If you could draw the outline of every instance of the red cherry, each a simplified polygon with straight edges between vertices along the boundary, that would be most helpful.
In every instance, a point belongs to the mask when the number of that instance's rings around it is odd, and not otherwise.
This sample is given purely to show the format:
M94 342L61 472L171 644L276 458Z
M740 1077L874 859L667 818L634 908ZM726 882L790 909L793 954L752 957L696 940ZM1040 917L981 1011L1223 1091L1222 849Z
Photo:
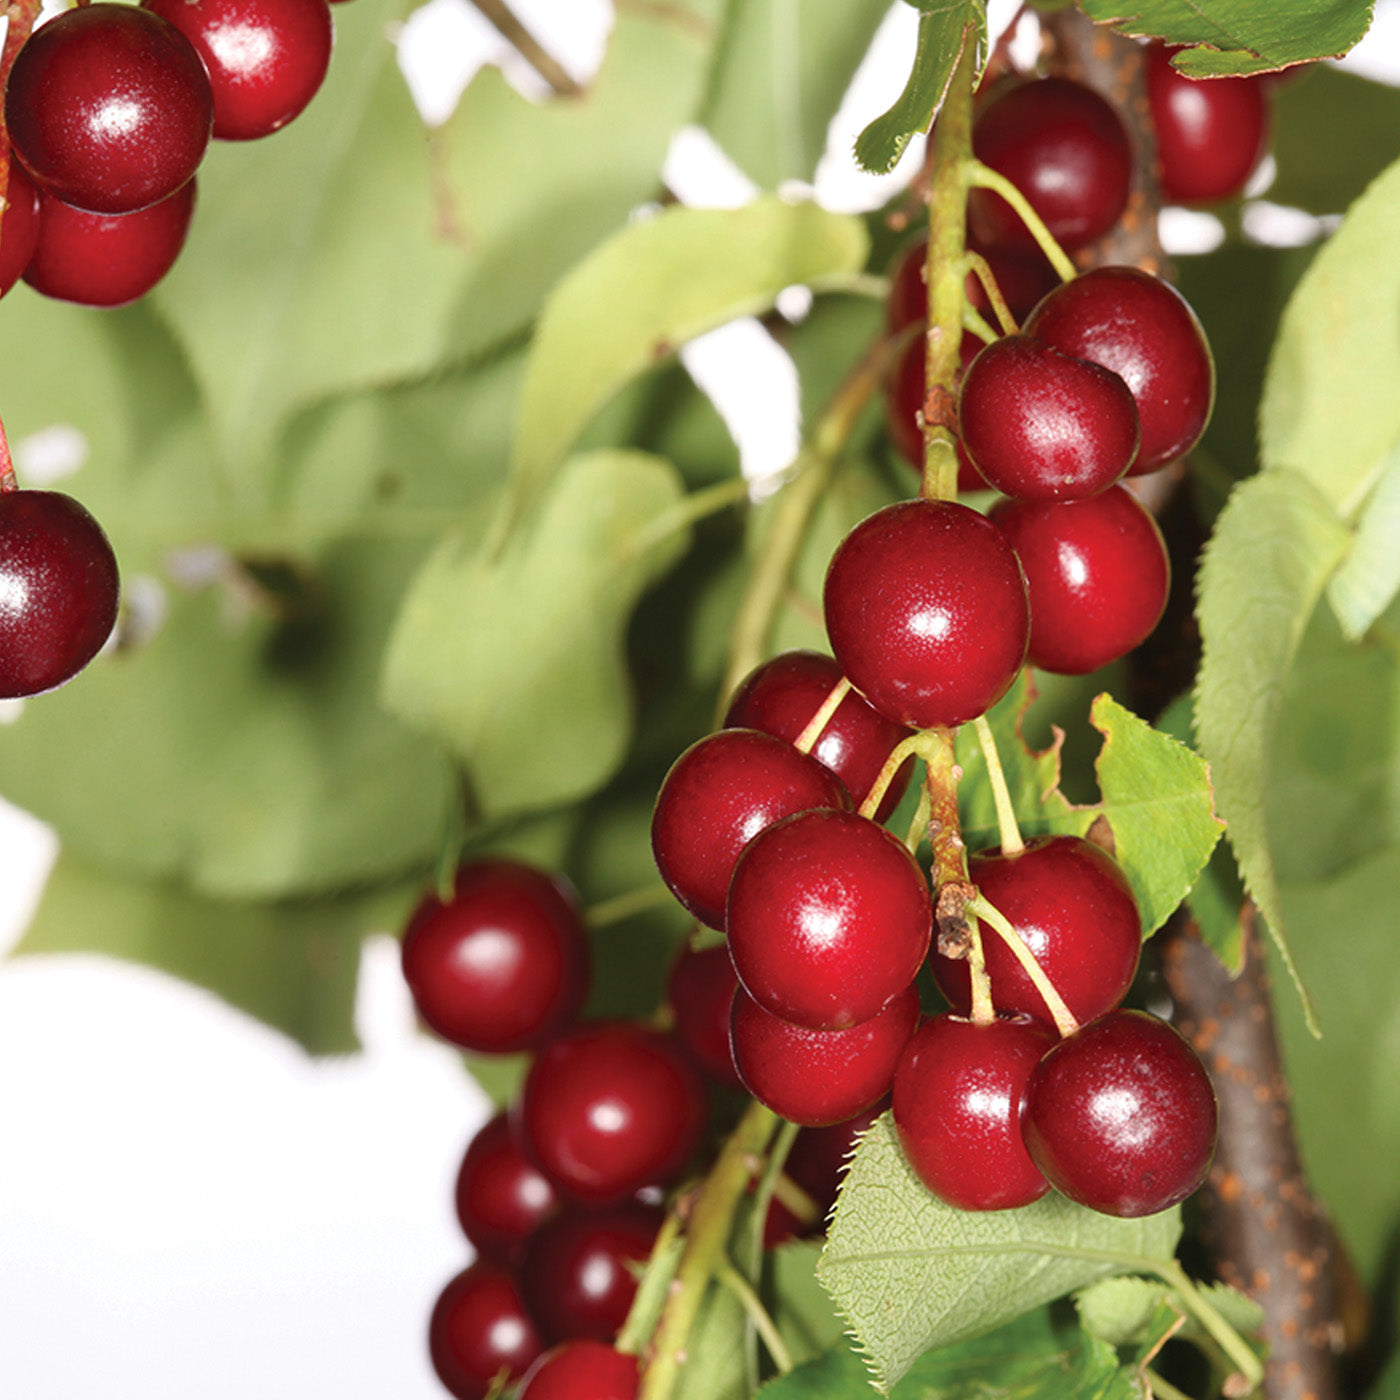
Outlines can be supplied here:
M1213 1153L1217 1124L1216 1098L1207 1073L1190 1045L1168 1024L1139 1010L1118 1010L1088 1024L1053 1048L1035 1069L1028 1084L1024 1122L1025 1142L1032 1159L1056 1188L1078 1203L1117 1217L1140 1217L1161 1211L1187 1198L1205 1179Z
M980 253L985 259L1013 317L1019 320L1061 280L1037 246L1027 250L981 246L971 237L968 243L969 251ZM887 304L887 324L891 334L927 318L928 290L926 278L928 240L925 236L907 250L897 263L891 277L891 288ZM996 322L992 307L979 278L970 272L966 280L966 294L971 304L995 326Z
M1098 494L1123 476L1137 454L1140 432L1136 403L1120 376L1096 364L1068 356L1026 335L1006 336L986 346L968 367L960 389L959 416L963 447L987 483L1013 497L1030 500L1077 499Z
M240 141L270 135L300 113L319 89L329 67L334 32L327 0L141 0L143 7L162 16L182 32L198 52L208 72L213 101L213 136Z
M804 1128L797 1134L783 1168L784 1175L804 1190L819 1210L818 1220L806 1227L774 1196L765 1223L764 1245L766 1249L804 1233L820 1232L824 1219L834 1204L846 1166L861 1136L873 1123L886 1104L883 1099L855 1117L828 1126Z
M33 695L64 683L89 663L109 637L117 618L119 583L117 564L110 544L96 520L74 499L62 493L32 490L0 491L0 699Z
M520 1142L561 1192L586 1205L617 1205L645 1186L667 1184L684 1169L699 1143L705 1125L706 1105L701 1079L674 1041L644 1027L615 1022L587 1024L553 1041L538 1053L511 1114Z
M814 807L851 808L850 797L841 781L821 763L771 735L744 729L724 729L696 741L676 760L662 784L652 818L653 855L664 881L687 910L710 927L722 929L730 879L739 853L755 835L783 817Z
M624 1323L637 1290L637 1279L629 1266L646 1262L665 1215L659 1207L630 1204L599 1211L569 1210L542 1225L527 1241L520 1272L521 1292L543 1335L553 1341L585 1338L601 1342L611 1341Z
M34 253L23 274L25 281L45 296L88 306L114 307L134 301L152 289L172 267L184 245L194 209L197 181L193 178L168 198L133 213L112 215L87 212L67 205L46 192L40 195L38 237Z
M734 999L731 1026L731 1043L735 1064L750 1093L783 1118L811 1128L839 1123L867 1110L889 1092L897 1060L919 1020L918 990L911 986L894 998L878 1015L845 1031L817 1031L795 1026L767 1013L740 987Z
M185 36L161 16L125 4L95 3L65 11L33 32L16 56L6 89L5 114L14 151L38 186L69 205L99 213L126 214L166 199L192 177L207 147L212 123L212 98L205 66Z
M1033 665L1058 674L1086 674L1127 654L1147 638L1165 610L1170 583L1170 564L1165 543L1154 518L1125 487L1115 486L1092 499L1057 502L999 501L989 513L1015 547L1026 577L1031 613L1029 658Z
M827 630L838 665L877 710L909 727L955 726L983 714L1010 686L1025 659L1030 618L1021 568L1009 543L996 524L956 502L916 500L885 507L857 525L837 549L827 572L824 599Z
M518 1264L526 1239L559 1208L558 1196L549 1180L531 1163L515 1141L505 1114L499 1114L482 1127L467 1148L456 1180L455 1200L458 1217L466 1237L482 1256L512 1267Z
M787 651L759 665L737 688L725 716L725 726L757 729L795 743L843 675L833 659L812 651ZM894 748L910 734L909 730L886 719L853 690L845 696L810 750L811 755L839 776L857 804L862 803ZM907 788L914 762L912 757L899 768L874 816L882 822L893 812Z
M459 1400L484 1400L497 1373L504 1372L511 1380L521 1377L543 1350L542 1340L522 1301L512 1275L497 1265L479 1260L449 1282L434 1306L429 1327L429 1344L432 1363L445 1388Z
M1092 89L1066 78L1050 77L1025 82L1001 90L976 117L973 132L973 154L1019 189L1066 251L1073 251L1099 239L1117 223L1126 205L1132 174L1132 151L1124 126L1111 106ZM969 216L978 237L985 244L1025 249L1035 246L1032 236L1007 202L989 190L973 189L969 201Z
M685 947L672 965L668 980L668 1000L675 1018L674 1032L677 1040L705 1074L718 1083L733 1088L742 1088L730 1054L728 1034L731 1004L738 981L727 947L720 944L704 949Z
M1046 1193L1050 1186L1029 1157L1022 1140L1021 1119L1027 1080L1042 1056L1057 1042L1053 1030L1023 1016L980 1025L957 1015L941 1015L924 1023L908 1043L894 1074L893 1117L908 1163L931 1192L950 1205L967 1210L1011 1209L1028 1204Z
M750 996L771 1015L813 1030L838 1032L872 1018L913 981L928 952L933 922L928 881L903 843L874 822L851 813L815 809L786 819L757 836L742 852L731 883L727 919L729 947L739 979Z
M1203 330L1189 305L1171 285L1134 267L1111 266L1094 269L1055 289L1035 308L1022 330L1065 354L1102 365L1122 377L1136 400L1141 427L1141 443L1130 474L1142 475L1182 456L1196 444L1209 421L1215 390L1214 363Z
M1267 148L1269 117L1266 90L1257 77L1227 77L1197 80L1188 77L1172 66L1171 59L1176 50L1154 42L1146 47L1144 61L1148 100L1155 131L1161 193L1166 200L1189 204L1218 202L1241 192Z
M1114 859L1093 843L1071 836L1041 836L1027 843L1023 851L1009 855L993 849L971 857L968 874L985 898L1008 919L1077 1020L1084 1023L1118 1005L1131 983L1141 954L1141 922L1130 885ZM983 925L982 941L994 1004L1000 1013L1025 1013L1053 1027L1051 1012L1015 957L995 931ZM935 979L956 1012L968 1015L971 997L967 962L935 953L930 962Z
M19 279L32 258L38 238L39 224L39 193L19 163L11 159L5 193L6 206L0 218L0 296L6 294Z
M521 862L496 858L473 861L457 870L452 898L444 904L434 893L423 898L404 932L402 958L404 974L422 1018L445 1040L480 1053L504 1053L538 1047L574 1020L587 992L590 962L587 937L573 892L564 882Z
M614 1347L596 1341L576 1340L553 1348L538 1359L524 1378L518 1400L635 1400L639 1384L638 1360L635 1356L618 1352Z

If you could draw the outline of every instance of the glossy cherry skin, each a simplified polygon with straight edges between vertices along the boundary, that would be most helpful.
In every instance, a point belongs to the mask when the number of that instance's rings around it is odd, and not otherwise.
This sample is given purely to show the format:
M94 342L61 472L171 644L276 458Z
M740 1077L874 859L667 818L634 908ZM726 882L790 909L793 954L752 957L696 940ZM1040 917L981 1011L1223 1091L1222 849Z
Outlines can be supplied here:
M989 519L956 502L915 500L887 506L859 523L836 549L825 580L824 605L828 635L838 664L867 700L888 718L914 728L957 725L981 715L1005 693L1024 661L1029 633L1029 614L1021 568L1005 535Z
M505 1053L539 1047L575 1019L589 987L590 958L586 933L573 891L565 882L522 862L490 857L465 864L456 872L452 898L444 904L435 893L426 895L410 918L403 937L402 967L419 1013L431 1028L450 1042L479 1053Z
M965 1210L1013 1209L1030 1203L1049 1191L1049 1184L1025 1151L1021 1126L1026 1086L1032 1071L1057 1039L1054 1031L1028 1017L1000 1018L984 1026L958 1015L946 1014L927 1020L910 1040L895 1071L892 1114L907 1161L927 1188L946 1203Z
M636 1292L637 1280L628 1265L646 1262L665 1215L658 1206L627 1204L600 1211L569 1210L542 1225L527 1242L520 1271L521 1292L543 1335L551 1342L582 1338L603 1342L611 1341L623 1324Z
M840 1031L870 1019L912 983L928 952L932 927L932 905L927 879L905 845L877 823L852 813L814 810L789 817L757 836L739 857L730 889L727 919L729 947L740 982L752 998L770 1014L814 1031Z
M1094 269L1051 292L1034 310L1022 330L1065 354L1100 364L1122 377L1136 400L1141 428L1140 450L1129 474L1140 475L1185 455L1199 440L1209 420L1216 388L1213 361L1201 324L1183 297L1169 284L1134 267L1110 266Z
M919 993L912 985L895 997L878 1015L845 1031L816 1031L797 1026L768 1014L741 987L734 998L731 1026L731 1045L736 1066L749 1092L780 1116L806 1127L820 1127L842 1122L867 1110L889 1092L898 1058L919 1020Z
M1072 252L1099 239L1117 223L1126 205L1132 174L1132 151L1125 128L1111 106L1092 89L1066 78L1052 77L1028 81L1002 90L976 117L972 134L975 157L1010 180L1034 208L1062 247ZM1028 249L1035 246L1033 237L1005 200L988 190L974 188L969 199L969 217L979 240L989 245Z
M725 726L753 728L795 743L843 676L835 661L815 651L795 650L779 654L755 668L736 690L724 719ZM885 718L853 690L846 695L810 749L811 755L839 776L857 805L862 803L894 748L909 736L910 730ZM913 770L913 757L903 764L889 784L874 817L881 822L893 812L906 790Z
M614 1347L596 1341L576 1340L552 1348L536 1361L524 1378L518 1400L635 1400L639 1385L638 1359L634 1356L618 1352Z
M689 912L712 928L723 929L729 884L739 853L755 835L783 817L817 806L850 810L851 799L843 784L827 767L782 739L751 729L724 729L703 738L681 753L664 780L654 809L651 833L654 858L665 883Z
M242 140L268 136L301 112L319 89L329 67L334 32L327 0L142 0L143 7L158 14L180 29L199 54L207 69L213 100L213 136L223 139Z
M869 1108L851 1118L828 1126L804 1128L797 1134L783 1168L783 1174L805 1191L819 1211L817 1219L805 1225L774 1195L765 1222L764 1247L771 1248L785 1240L805 1234L819 1233L828 1214L835 1203L847 1163L859 1140L887 1105L883 1098Z
M89 306L113 307L129 303L148 293L169 271L183 248L194 210L197 180L192 179L168 198L131 214L107 215L78 210L45 193L40 195L38 236L34 252L23 274L25 282L47 297Z
M727 946L720 944L703 949L684 948L673 963L668 978L668 1001L674 1016L674 1033L677 1041L711 1080L730 1088L742 1088L730 1054L728 1033L731 1005L738 981Z
M904 461L917 472L922 473L924 461L924 437L920 417L925 402L926 338L916 334L901 351L884 386L885 414L887 428L892 442ZM959 449L958 491L967 492L987 489L987 484L968 457ZM961 353L963 366L970 364L983 343L970 333L963 335Z
M1160 191L1166 200L1188 204L1212 203L1240 194L1266 150L1268 139L1269 115L1266 91L1257 78L1229 77L1197 80L1187 77L1172 66L1173 49L1156 43L1147 45L1144 58L1147 93L1155 133Z
M531 1162L517 1144L505 1113L488 1120L469 1144L458 1173L455 1191L456 1211L465 1235L481 1256L512 1267L518 1264L527 1238L559 1209L559 1198L552 1184Z
M1009 856L995 849L972 856L968 873L986 899L1008 919L1079 1022L1088 1021L1119 1005L1131 983L1141 954L1141 922L1131 887L1114 859L1093 843L1071 836L1042 836L1029 841L1022 852ZM1001 937L984 923L981 934L994 1005L1000 1013L1026 1013L1045 1024L1054 1025L1047 1005ZM937 983L956 1011L965 1016L971 1010L968 963L935 954L930 962Z
M457 1400L484 1400L497 1373L504 1370L512 1380L521 1377L544 1349L543 1341L522 1300L512 1274L498 1265L478 1260L453 1279L438 1298L429 1323L429 1354L440 1381Z
M37 189L17 161L11 159L6 187L6 206L0 218L0 297L8 292L19 279L32 257L38 239L39 223L39 197Z
M1098 494L1124 475L1137 454L1140 432L1135 400L1120 376L1094 363L1068 356L1027 335L1006 336L986 346L968 367L959 392L959 422L963 446L985 481L1007 495L1028 500L1077 499Z
M1057 1190L1078 1203L1113 1216L1138 1217L1153 1214L1181 1202L1201 1185L1209 1169L1217 1132L1217 1102L1208 1074L1190 1045L1167 1023L1140 1010L1117 1010L1087 1025L1052 1049L1035 1069L1028 1084L1023 1131L1029 1154Z
M6 90L5 111L13 149L37 185L68 204L98 213L129 213L169 197L193 176L210 139L213 107L209 82L202 60L182 33L157 14L125 4L96 3L66 11L34 31L15 59Z
M518 1140L562 1193L580 1203L599 1207L621 1203L643 1187L668 1184L685 1168L700 1141L707 1117L702 1079L673 1040L647 1028L620 1022L586 1024L550 1043L537 1054L512 1113Z
M49 690L71 679L93 658L111 633L117 617L119 582L116 560L108 540L95 519L76 500L62 493L33 490L0 492L0 698L16 698Z
M990 513L1015 548L1026 576L1031 616L1029 658L1033 665L1058 674L1086 674L1127 654L1146 639L1164 613L1170 584L1170 564L1165 543L1154 518L1125 487L1115 486L1098 496L1080 501L1048 502L999 501Z

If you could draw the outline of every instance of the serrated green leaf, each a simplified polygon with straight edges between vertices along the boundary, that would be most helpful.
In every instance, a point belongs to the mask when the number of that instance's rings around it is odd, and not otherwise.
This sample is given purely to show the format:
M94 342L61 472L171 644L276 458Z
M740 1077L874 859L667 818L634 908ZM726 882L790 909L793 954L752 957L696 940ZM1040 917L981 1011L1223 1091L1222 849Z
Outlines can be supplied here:
M1210 765L1217 803L1248 890L1260 908L1289 966L1275 869L1265 821L1265 795L1279 708L1289 669L1321 591L1349 545L1349 535L1312 484L1291 472L1273 471L1243 482L1221 514L1203 559L1198 582L1198 615L1204 651L1196 689L1196 724L1200 750Z
M1349 552L1327 584L1328 599L1345 635L1352 643L1360 640L1400 593L1400 552L1395 546L1400 536L1400 448L1391 452L1356 521L1356 533Z
M735 0L729 6L719 59L701 120L725 152L762 188L774 191L785 180L811 181L825 148L828 128L854 73L889 8L887 0Z
M1118 1219L1087 1210L1054 1193L1018 1211L962 1212L946 1205L926 1190L907 1164L888 1113L865 1134L845 1178L818 1271L870 1363L877 1387L887 1392L923 1353L990 1331L1022 1313L1103 1277L1142 1270L1144 1260L1170 1260L1181 1228L1177 1209L1137 1220Z
M988 32L985 0L914 0L921 13L913 69L899 98L890 109L870 123L856 139L856 160L865 171L884 174L892 170L913 134L928 130L945 97L953 72L971 35L975 36L976 58L974 85L985 67L988 54Z
M537 516L497 551L451 536L431 555L408 591L385 655L381 689L388 709L435 737L462 762L478 815L488 820L577 800L599 787L620 765L631 730L631 702L623 648L624 631L639 593L674 562L689 538L680 480L668 462L645 454L619 450L578 455L564 468Z
M1400 217L1400 165L1393 164L1352 207L1338 231L1322 246L1290 298L1271 354L1260 411L1261 458L1265 469L1286 469L1307 478L1343 519L1353 515L1377 482L1400 441L1400 403L1391 390L1400 377L1400 267L1394 257L1394 229Z
M627 382L695 336L735 318L764 311L784 287L856 273L864 264L869 242L863 224L855 217L829 213L812 204L792 204L766 197L740 210L704 210L677 206L621 230L576 267L549 298L536 333L519 402L517 433L511 460L512 509L517 516L532 505L583 429Z
M289 1036L313 1054L342 1054L357 1048L353 1014L361 942L368 933L399 927L414 892L408 885L324 900L271 903L245 903L203 899L173 885L125 879L64 851L49 878L38 910L15 956L89 951L153 967L199 986Z
M1159 37L1174 45L1204 45L1178 57L1175 64L1191 77L1269 71L1312 59L1341 56L1359 41L1371 22L1372 0L1125 0L1082 0L1082 8L1091 18L1134 37Z
M1090 1334L1114 1347L1124 1347L1148 1340L1153 1320L1169 1295L1169 1289L1161 1281L1129 1276L1121 1276L1096 1282L1076 1295L1075 1302L1081 1324Z

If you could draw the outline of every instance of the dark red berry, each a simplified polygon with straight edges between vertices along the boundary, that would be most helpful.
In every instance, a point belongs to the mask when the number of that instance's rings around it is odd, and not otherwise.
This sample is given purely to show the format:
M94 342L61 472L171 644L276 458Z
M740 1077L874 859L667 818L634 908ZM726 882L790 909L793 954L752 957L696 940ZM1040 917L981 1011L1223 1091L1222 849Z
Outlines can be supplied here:
M1213 1154L1217 1123L1217 1103L1208 1075L1191 1046L1168 1024L1139 1010L1118 1010L1090 1023L1052 1049L1033 1072L1027 1090L1024 1135L1030 1155L1055 1188L1080 1204L1114 1216L1137 1217L1156 1213L1182 1201L1204 1181Z
M1102 365L1120 376L1134 395L1141 425L1141 442L1131 475L1152 471L1188 453L1204 432L1213 405L1215 382L1213 361L1203 330L1189 305L1171 285L1134 267L1110 266L1094 269L1052 291L1034 310L1022 330L1065 354Z
M172 267L184 244L194 209L197 180L191 179L178 191L158 203L130 214L106 215L76 209L46 193L41 194L37 245L24 274L24 280L45 296L89 306L114 307L134 301L152 289Z
M498 1265L478 1260L447 1284L434 1307L429 1326L429 1346L432 1363L445 1388L458 1400L484 1400L497 1373L504 1372L511 1380L521 1377L543 1350L543 1342L523 1302L512 1275Z
M629 1266L646 1262L665 1215L659 1207L629 1204L598 1211L569 1210L542 1225L527 1242L520 1272L521 1293L542 1334L551 1341L585 1338L601 1342L611 1341L624 1323L636 1292L637 1279Z
M1268 108L1266 90L1257 77L1228 77L1194 80L1172 66L1173 49L1155 43L1147 45L1144 62L1148 100L1155 132L1160 190L1166 200L1189 204L1218 202L1240 193L1265 152L1268 138Z
M901 352L885 385L885 416L891 440L905 461L918 472L922 472L924 463L924 436L919 417L925 402L926 342L924 335L915 335ZM957 485L960 492L985 490L988 486L967 456L960 449ZM962 338L962 363L969 364L983 343L969 333Z
M505 1053L538 1047L574 1020L588 990L590 961L587 937L573 892L563 881L518 861L497 858L472 861L457 870L452 897L445 904L434 893L423 898L403 933L403 971L421 1016L434 1031L453 1043L480 1053Z
M1117 223L1126 205L1132 174L1132 152L1126 129L1110 105L1092 89L1066 78L1052 77L1024 82L999 92L977 116L973 131L973 151L978 159L1007 178L1027 199L1065 251L1073 251L1099 239ZM1033 248L1033 237L1006 201L989 190L974 189L969 200L970 221L979 239L988 245Z
M731 1059L728 1034L731 1004L738 981L727 946L719 944L703 949L684 948L672 965L668 980L668 1000L675 1018L674 1033L677 1040L704 1073L716 1082L732 1088L743 1087Z
M734 1000L730 1035L734 1061L749 1092L780 1116L805 1126L818 1127L841 1122L867 1110L889 1092L898 1058L919 1020L919 997L912 985L893 999L878 1015L845 1031L817 1031L795 1026L767 1013L740 988Z
M744 729L724 729L695 742L676 760L662 784L654 810L651 834L654 859L665 882L688 912L712 928L723 929L729 882L739 853L755 835L781 818L814 807L851 808L851 799L843 784L826 766L772 735Z
M1140 433L1136 403L1122 378L1097 364L1068 356L1028 336L1015 334L989 344L977 355L963 378L958 404L962 445L986 482L1010 496L1031 500L1077 499L1098 494L1124 475L1137 453Z
M1018 320L1029 312L1042 297L1061 281L1038 246L1027 250L979 246L975 240L969 240L969 250L984 257L1012 316ZM924 237L909 248L896 265L891 277L891 288L887 304L887 326L892 333L927 319L928 289L926 278L928 239ZM995 327L998 321L979 277L969 272L966 282L966 294L970 303Z
M1141 954L1141 922L1131 888L1115 860L1093 843L1071 836L1041 836L1027 843L1023 851L1008 856L995 849L972 856L968 875L988 901L1008 919L1078 1021L1087 1021L1118 1005L1131 983ZM1048 1025L1054 1025L1049 1009L1012 952L996 932L983 923L981 936L994 1005L1000 1013L1026 1013ZM935 954L930 962L936 981L957 1012L968 1015L971 997L967 962Z
M74 499L62 493L32 490L0 492L0 698L22 697L51 689L74 677L93 657L110 636L117 614L119 582L116 560L108 540L95 519Z
M894 721L916 728L957 725L984 713L1008 689L1024 661L1030 626L1025 584L1015 553L998 527L982 515L956 502L917 500L887 506L859 523L839 546L827 571L824 596L826 627L839 666L876 709Z
M1154 518L1125 487L1117 486L1088 500L1057 502L998 501L990 513L1015 547L1026 577L1031 613L1029 661L1045 670L1061 674L1086 674L1127 654L1147 638L1165 610L1170 582L1170 565L1165 543Z
M772 1015L813 1030L838 1032L871 1018L912 983L928 952L933 922L928 881L904 844L876 823L853 813L814 810L789 817L760 834L745 849L737 863L730 890L727 919L729 947L740 982L755 1001Z
M561 1191L581 1203L597 1206L619 1204L645 1186L668 1184L684 1169L699 1143L705 1123L706 1105L701 1079L674 1041L652 1030L630 1024L609 1022L585 1025L549 1044L537 1055L512 1114L520 1142Z
M6 206L0 218L0 297L11 290L29 263L38 240L39 222L39 192L16 160L10 161L5 194Z
M1021 1126L1026 1084L1038 1061L1057 1041L1053 1030L1025 1016L982 1024L949 1013L924 1022L907 1045L895 1073L893 1093L894 1120L906 1158L924 1185L944 1202L964 1210L1011 1209L1031 1203L1049 1190L1049 1185L1024 1148Z
M559 1201L553 1185L529 1160L514 1139L505 1113L490 1119L475 1136L466 1150L456 1181L455 1198L457 1214L465 1234L480 1255L510 1266L518 1264L526 1239L558 1209Z
M143 6L167 19L189 39L208 70L213 102L213 136L223 139L241 140L264 137L281 128L304 109L319 88L329 67L333 36L328 0L142 0Z
M209 81L199 54L179 30L155 13L124 4L95 3L66 11L34 31L16 57L6 89L5 113L13 148L38 186L71 206L100 213L129 213L165 199L192 178L209 142L213 110Z
M518 1400L635 1400L639 1384L638 1359L600 1342L577 1340L554 1347L538 1359L524 1379Z
M799 738L843 674L833 659L812 651L787 651L761 664L744 680L734 694L724 720L725 726L757 729L793 743ZM910 734L908 729L885 718L853 690L846 695L821 732L809 753L839 776L858 805L862 803L894 748ZM894 811L908 786L914 763L912 756L899 768L874 816L882 822Z
M783 1174L806 1193L819 1212L812 1222L801 1222L776 1196L772 1198L765 1223L764 1246L769 1249L787 1239L819 1230L836 1199L845 1168L861 1136L872 1124L886 1105L883 1099L856 1116L828 1126L804 1128L797 1134L783 1168Z

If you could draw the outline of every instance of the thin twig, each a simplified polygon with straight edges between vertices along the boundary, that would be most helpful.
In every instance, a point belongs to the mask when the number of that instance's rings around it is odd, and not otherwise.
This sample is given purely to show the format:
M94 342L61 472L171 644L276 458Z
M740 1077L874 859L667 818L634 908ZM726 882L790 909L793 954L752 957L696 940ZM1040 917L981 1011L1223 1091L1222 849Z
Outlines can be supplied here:
M473 4L480 12L516 50L545 82L557 97L578 97L584 90L568 73L539 43L514 14L504 0L473 0Z

